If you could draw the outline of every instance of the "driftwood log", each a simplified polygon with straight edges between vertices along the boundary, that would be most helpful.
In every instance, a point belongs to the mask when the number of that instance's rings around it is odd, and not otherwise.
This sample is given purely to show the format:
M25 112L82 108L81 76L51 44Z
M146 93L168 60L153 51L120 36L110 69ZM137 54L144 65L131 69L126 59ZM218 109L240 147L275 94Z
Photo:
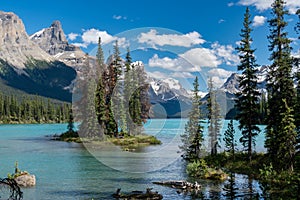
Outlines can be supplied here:
M23 197L23 193L17 183L14 179L10 179L6 178L4 179L0 179L0 199L6 198L7 197L2 197L1 191L6 191L9 193L9 197L8 195L7 199L12 200L21 200Z
M171 187L176 189L187 190L196 190L196 191L201 189L201 185L196 182L195 183L191 183L187 181L181 180L177 181L167 181L157 182L153 182L153 184L163 185L166 186Z
M163 196L157 192L151 192L152 188L147 188L145 193L142 191L133 191L130 193L124 194L126 193L121 193L121 188L117 189L116 193L112 195L113 197L117 199L130 200L138 199L151 200L159 200L163 199Z

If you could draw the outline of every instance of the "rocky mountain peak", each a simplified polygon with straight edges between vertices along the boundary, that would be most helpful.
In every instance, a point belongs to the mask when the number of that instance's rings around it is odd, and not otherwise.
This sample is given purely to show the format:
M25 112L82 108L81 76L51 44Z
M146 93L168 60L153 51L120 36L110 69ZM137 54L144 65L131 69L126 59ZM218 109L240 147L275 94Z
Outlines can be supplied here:
M25 63L27 62L29 58L33 58L39 60L43 60L50 61L53 59L49 55L44 52L36 45L31 41L30 41L29 37L26 32L25 27L22 21L18 16L11 12L6 12L0 11L0 58L5 61L14 66L21 69L25 67Z
M85 58L85 54L80 48L68 43L60 21L56 20L47 28L45 28L37 32L30 36L30 39L46 52L50 55L54 57L54 59L61 61L70 66L76 67L77 66L82 66L84 63Z
M54 21L51 25L50 27L46 28L43 29L30 36L30 39L37 44L50 55L55 55L64 51L65 51L68 46L68 42L64 33L60 22L58 21Z
M227 80L221 88L221 90L225 91L226 92L230 92L228 93L234 94L238 93L240 91L239 87L239 83L238 78L239 80L240 75L236 73L233 73Z

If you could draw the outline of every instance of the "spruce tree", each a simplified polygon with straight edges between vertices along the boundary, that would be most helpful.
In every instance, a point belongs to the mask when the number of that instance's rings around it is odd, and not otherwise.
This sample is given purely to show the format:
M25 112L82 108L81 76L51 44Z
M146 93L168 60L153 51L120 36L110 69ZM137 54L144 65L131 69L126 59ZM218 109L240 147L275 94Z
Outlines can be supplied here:
M240 65L238 65L238 70L242 71L242 75L239 79L239 87L241 88L241 92L237 94L236 106L239 113L236 118L239 120L239 128L242 132L242 136L240 140L248 154L249 161L251 162L252 156L253 147L255 144L255 138L260 131L259 127L257 125L259 122L259 98L260 94L257 87L257 67L256 60L254 54L255 50L251 49L251 44L252 40L251 36L252 28L251 30L250 12L247 6L244 18L243 27L240 35L242 38L239 47L237 47L239 54L240 61Z
M233 124L233 120L230 120L230 122L228 124L227 130L225 131L223 141L224 139L225 145L225 151L230 153L233 157L234 158L235 158L235 154L236 146L237 146L236 141L234 137L235 137L235 132Z
M285 20L285 16L289 13L284 7L285 3L283 0L275 0L272 6L272 12L273 18L269 20L270 34L268 37L270 43L269 48L271 52L270 60L273 62L269 67L267 78L268 83L267 85L269 98L268 107L268 115L266 131L266 137L265 146L272 162L274 167L278 170L284 170L293 169L293 162L291 157L289 156L282 158L283 155L293 154L295 144L294 141L287 142L291 139L289 134L282 132L285 128L281 127L285 116L288 112L288 108L294 110L295 101L294 100L295 94L292 75L292 65L290 41L288 34L285 30L288 24ZM289 144L284 148L280 148L284 144ZM288 117L294 119L293 113ZM289 128L293 125L289 124ZM285 166L288 162L289 166ZM292 119L291 123L295 122ZM282 160L278 159L280 156Z
M209 92L208 97L208 105L207 103L208 109L208 117L209 121L208 134L210 139L211 155L217 155L217 150L219 146L219 139L221 124L220 125L221 122L220 107L217 101L217 92L213 84L212 78L209 78L208 83L208 88Z
M98 43L98 47L96 57L96 61L97 67L96 65L97 73L97 77L96 77L98 80L96 88L95 97L95 106L97 118L101 128L100 127L99 133L100 131L102 135L107 134L106 130L107 130L106 124L107 120L107 114L108 110L106 102L106 86L105 82L106 66L104 60L104 56L101 43L101 37L99 37Z
M203 126L201 125L202 121L202 116L200 107L201 105L201 100L200 102L201 97L199 95L199 88L198 77L196 77L194 83L193 82L194 87L193 92L193 99L192 106L191 110L189 114L189 118L187 123L185 126L185 130L184 134L181 135L182 145L180 148L182 150L184 158L191 161L195 159L200 158L201 149L203 141L204 141L203 134Z

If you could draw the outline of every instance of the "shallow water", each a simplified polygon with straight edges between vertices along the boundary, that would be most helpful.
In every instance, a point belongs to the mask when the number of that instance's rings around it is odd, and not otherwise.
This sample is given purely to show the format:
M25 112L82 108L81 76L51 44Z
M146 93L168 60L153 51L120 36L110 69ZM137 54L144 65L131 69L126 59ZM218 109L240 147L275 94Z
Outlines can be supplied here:
M8 172L14 172L14 161L18 161L20 170L26 170L37 176L37 185L32 188L23 189L25 200L80 199L112 199L111 195L115 192L117 188L122 188L122 191L144 190L149 186L163 195L165 199L193 199L190 194L177 194L176 190L161 186L152 184L153 181L176 180L187 179L184 167L184 163L177 152L180 141L179 135L183 132L186 120L176 119L170 119L166 120L152 120L145 125L145 129L147 133L155 135L164 143L160 146L152 146L147 148L141 153L130 153L126 156L104 153L99 154L98 150L87 149L80 144L51 141L45 136L66 131L66 124L24 125L0 125L0 177L6 177ZM220 183L212 181L198 180L203 186L203 194L206 199L225 199L224 185L229 182ZM238 190L238 194L242 196L249 194L261 193L258 182L248 180L247 176L237 175L235 180ZM263 134L257 139L257 147L258 151L263 151ZM227 121L224 121L223 132L227 127ZM252 187L253 191L248 190Z

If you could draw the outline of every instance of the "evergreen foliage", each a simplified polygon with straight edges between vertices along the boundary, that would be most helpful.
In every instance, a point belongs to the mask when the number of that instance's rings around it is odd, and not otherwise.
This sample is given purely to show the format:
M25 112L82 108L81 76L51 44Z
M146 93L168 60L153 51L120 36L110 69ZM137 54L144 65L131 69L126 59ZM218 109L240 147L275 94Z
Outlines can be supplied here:
M237 147L236 141L234 137L235 137L235 132L233 124L233 120L230 120L230 122L228 124L227 130L225 131L223 141L224 139L225 145L225 151L230 153L231 155L232 153L233 158L235 157L236 145Z
M240 35L242 37L240 45L237 49L239 53L240 63L238 70L242 71L242 76L239 80L239 87L241 88L241 92L237 94L236 106L239 111L237 118L240 124L239 127L242 132L242 136L240 140L248 154L249 158L249 161L251 161L252 153L254 144L255 146L255 137L259 134L260 130L257 125L259 122L259 97L260 95L258 91L257 84L258 79L256 74L257 72L256 66L257 68L256 60L254 54L255 50L251 49L251 44L252 40L251 35L252 30L250 26L251 26L252 22L250 20L250 12L247 6L246 12L244 16L243 28Z
M203 126L201 125L202 121L202 117L200 108L201 104L199 93L199 88L198 77L196 77L194 83L193 82L194 87L193 94L193 101L192 108L189 114L189 119L185 127L185 133L181 135L181 139L183 144L180 147L183 153L183 157L188 160L194 160L201 157L200 156L202 144L204 140L203 135Z
M272 52L270 58L272 63L269 67L269 72L267 77L268 85L267 84L269 98L268 109L268 121L266 131L266 137L265 146L267 150L274 167L278 170L284 170L293 169L293 160L291 155L294 155L295 144L294 140L289 141L291 136L284 128L290 128L294 126L294 117L293 113L290 113L289 109L293 110L295 103L295 92L293 84L291 50L290 44L291 42L285 29L288 23L286 22L284 17L289 13L284 7L285 3L283 0L275 0L272 6L272 12L273 18L269 20L270 34L268 37L270 44L268 49ZM282 127L283 123L287 114L291 121L287 125L290 127ZM290 154L290 156L284 158L281 156ZM282 144L289 145L282 149ZM279 157L284 159L282 160L278 159Z
M68 114L70 109L69 103L61 102L43 97L39 96L26 96L26 95L19 97L14 96L16 95L5 95L0 92L0 123L6 124L33 123L58 123L67 122L68 118Z
M210 138L211 155L215 155L217 154L217 150L219 146L219 139L221 124L220 106L218 102L217 101L217 91L214 87L213 83L212 78L209 78L208 83L208 89L209 91L207 108L208 106L208 117L209 121L208 134Z

